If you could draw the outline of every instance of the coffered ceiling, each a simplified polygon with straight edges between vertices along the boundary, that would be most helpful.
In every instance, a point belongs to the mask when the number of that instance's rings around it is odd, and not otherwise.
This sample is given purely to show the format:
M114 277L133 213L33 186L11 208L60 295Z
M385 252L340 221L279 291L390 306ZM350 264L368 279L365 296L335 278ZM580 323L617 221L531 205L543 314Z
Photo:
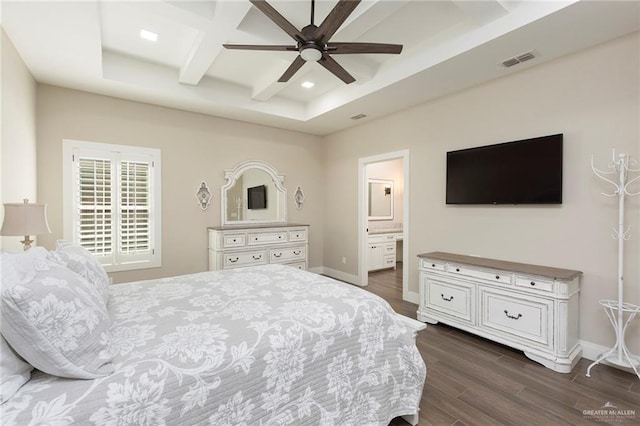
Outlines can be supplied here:
M1 18L3 27L37 81L45 83L159 105L316 134L326 134L566 55L639 29L640 1L447 0L362 0L331 40L403 44L401 55L369 54L337 55L332 57L357 79L348 86L315 62L307 62L286 84L277 81L296 56L297 52L226 50L222 44L296 44L292 39L247 0L189 1L2 1ZM309 24L311 0L272 0L267 2L299 29ZM315 20L318 25L336 4L337 0L316 0ZM140 38L141 29L158 34L155 42ZM524 61L508 68L502 63L517 56ZM315 83L311 89L300 86L304 81ZM360 114L367 116L357 121L350 118Z

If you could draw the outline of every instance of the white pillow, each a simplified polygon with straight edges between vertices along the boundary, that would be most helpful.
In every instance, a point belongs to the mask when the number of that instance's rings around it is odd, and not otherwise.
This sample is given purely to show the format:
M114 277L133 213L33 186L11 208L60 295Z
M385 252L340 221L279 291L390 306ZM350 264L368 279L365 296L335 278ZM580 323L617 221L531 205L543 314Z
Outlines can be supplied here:
M35 270L33 266L34 259L44 259L47 255L47 250L39 245L26 251L20 252L0 252L0 266L1 290L16 284L32 279L35 274Z
M93 284L103 299L105 304L108 300L108 292L109 278L103 267L88 250L77 244L62 240L58 240L56 250L49 253L48 258L66 267L85 278L88 281Z
M105 376L113 372L108 347L111 341L110 320L105 304L93 285L86 281L83 277L56 263L45 259L34 261L36 272L33 280L2 290L2 317L1 328L2 334L14 350L37 369L53 375L70 378L91 379Z
M9 400L21 386L25 384L30 378L33 367L20 358L12 349L6 341L4 337L0 336L0 404Z

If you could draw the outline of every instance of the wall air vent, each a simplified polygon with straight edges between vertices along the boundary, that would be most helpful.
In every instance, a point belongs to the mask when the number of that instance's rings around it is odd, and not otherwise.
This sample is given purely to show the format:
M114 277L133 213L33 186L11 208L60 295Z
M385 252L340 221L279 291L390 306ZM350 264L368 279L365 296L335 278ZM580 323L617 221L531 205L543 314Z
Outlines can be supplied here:
M359 114L355 115L351 117L349 118L353 120L358 120L366 117L366 115L364 114Z
M508 68L523 62L536 58L533 51L529 51L529 52L524 53L505 60L501 62L501 65Z

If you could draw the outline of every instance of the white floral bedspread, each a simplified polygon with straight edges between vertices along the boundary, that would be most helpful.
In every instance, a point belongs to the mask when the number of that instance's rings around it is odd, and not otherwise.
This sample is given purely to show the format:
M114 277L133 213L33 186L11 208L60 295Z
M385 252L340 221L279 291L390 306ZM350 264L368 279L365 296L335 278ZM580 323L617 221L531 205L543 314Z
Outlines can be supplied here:
M64 379L37 372L15 396L1 407L3 425L49 424L150 425L287 425L386 425L395 416L417 413L426 373L425 365L415 345L414 330L380 298L368 292L328 278L281 265L266 266L211 272L111 286L109 306L112 322L115 373L101 379L87 380Z

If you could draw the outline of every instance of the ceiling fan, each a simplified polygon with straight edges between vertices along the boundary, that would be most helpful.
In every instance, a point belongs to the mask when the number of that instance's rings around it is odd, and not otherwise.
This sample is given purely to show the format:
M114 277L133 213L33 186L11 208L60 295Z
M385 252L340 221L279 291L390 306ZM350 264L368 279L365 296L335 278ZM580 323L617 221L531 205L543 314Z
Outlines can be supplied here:
M350 42L329 42L331 38L357 6L361 0L340 0L318 27L314 23L315 0L311 0L311 23L300 30L295 27L270 5L265 0L249 0L252 4L295 40L296 45L247 45L223 44L226 49L253 50L286 51L296 51L300 53L293 62L279 79L278 82L287 82L306 62L313 61L318 63L336 76L346 84L352 83L356 80L340 65L329 55L342 54L372 54L376 53L389 54L400 54L404 46L395 44Z

